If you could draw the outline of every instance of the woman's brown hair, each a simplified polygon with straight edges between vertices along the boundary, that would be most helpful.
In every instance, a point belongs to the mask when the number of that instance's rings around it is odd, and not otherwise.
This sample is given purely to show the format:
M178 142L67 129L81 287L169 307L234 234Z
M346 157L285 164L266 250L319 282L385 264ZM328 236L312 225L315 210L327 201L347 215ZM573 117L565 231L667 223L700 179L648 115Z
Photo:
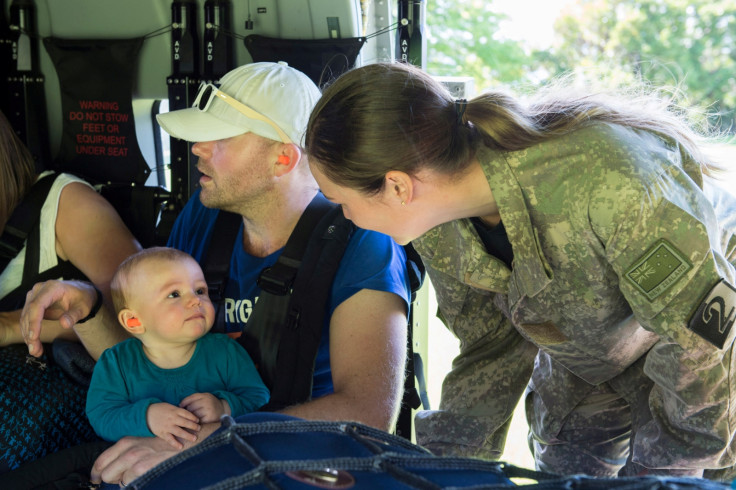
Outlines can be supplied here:
M20 202L34 182L36 177L35 163L32 155L14 131L4 114L0 111L0 233L4 228L6 223L15 208Z
M499 151L517 151L592 123L605 122L651 131L676 142L707 170L707 166L695 143L700 139L670 100L647 93L621 95L583 92L564 84L553 84L551 89L541 91L524 104L520 99L498 90L482 94L468 101L457 102L443 86L419 68L403 63L375 63L353 69L340 77L327 87L312 112L306 133L305 144L311 165L316 165L332 182L370 194L381 192L386 172L397 169L412 175L422 166L449 175L461 175L480 144Z

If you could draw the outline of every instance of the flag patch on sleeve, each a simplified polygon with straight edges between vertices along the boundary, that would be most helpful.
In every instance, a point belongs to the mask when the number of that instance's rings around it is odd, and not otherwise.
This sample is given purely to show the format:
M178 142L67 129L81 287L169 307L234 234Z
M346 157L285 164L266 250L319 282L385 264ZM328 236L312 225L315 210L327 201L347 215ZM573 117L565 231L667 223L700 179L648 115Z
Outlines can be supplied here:
M665 239L661 239L643 254L624 275L634 286L640 292L650 301L655 299L693 267L681 252Z
M705 297L700 304L688 323L688 328L720 349L723 348L736 319L736 289L724 280L722 278Z

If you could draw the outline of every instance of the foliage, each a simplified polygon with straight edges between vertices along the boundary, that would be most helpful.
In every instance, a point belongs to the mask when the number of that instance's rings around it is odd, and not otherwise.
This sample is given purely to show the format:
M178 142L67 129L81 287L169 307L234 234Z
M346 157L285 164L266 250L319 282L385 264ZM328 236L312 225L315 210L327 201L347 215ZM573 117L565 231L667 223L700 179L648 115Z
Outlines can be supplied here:
M554 23L559 42L547 53L535 53L536 59L547 67L553 76L563 72L594 70L609 78L620 79L640 79L656 87L671 87L686 98L683 103L707 107L708 111L720 114L720 119L713 122L724 130L733 131L736 107L736 0L578 0Z
M573 0L555 22L556 39L551 49L528 53L524 43L501 38L497 33L504 16L495 9L493 0L426 0L427 7L428 43L427 70L434 75L473 76L478 90L497 84L523 86L566 73L584 71L587 77L592 73L610 82L643 81L657 88L671 88L683 105L705 106L709 112L720 114L720 118L711 122L725 131L736 133L736 0Z
M448 76L470 76L474 78L477 90L495 83L514 84L525 78L525 67L530 59L518 42L500 39L497 34L500 22L506 17L493 9L493 0L428 0L426 17L427 31L427 71L433 75Z

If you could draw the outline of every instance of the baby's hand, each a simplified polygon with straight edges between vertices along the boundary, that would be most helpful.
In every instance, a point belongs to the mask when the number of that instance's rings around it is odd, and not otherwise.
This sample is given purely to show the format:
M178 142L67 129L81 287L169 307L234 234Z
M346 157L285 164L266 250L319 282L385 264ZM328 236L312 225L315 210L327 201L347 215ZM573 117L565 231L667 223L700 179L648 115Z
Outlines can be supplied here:
M196 415L187 410L175 406L168 403L154 403L149 406L146 413L146 419L148 426L152 433L166 441L172 446L177 449L183 449L183 444L177 440L177 437L187 441L196 442L197 436L193 432L197 432L200 428L199 421Z
M230 415L231 411L228 403L224 400L219 399L210 393L195 393L181 400L179 406L187 410L198 417L201 423L219 422L221 416L225 414Z

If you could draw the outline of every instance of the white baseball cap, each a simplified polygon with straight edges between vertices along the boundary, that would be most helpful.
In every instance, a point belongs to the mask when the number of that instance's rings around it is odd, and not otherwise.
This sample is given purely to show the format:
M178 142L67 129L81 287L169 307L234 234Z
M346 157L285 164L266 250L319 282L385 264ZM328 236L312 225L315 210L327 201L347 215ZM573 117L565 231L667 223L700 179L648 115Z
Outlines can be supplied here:
M213 141L232 137L249 132L274 140L287 142L285 136L293 142L301 146L312 109L321 95L320 91L308 76L284 62L258 62L244 65L232 70L222 77L219 89L210 84L201 86L193 107L156 115L160 126L173 137L192 142Z

